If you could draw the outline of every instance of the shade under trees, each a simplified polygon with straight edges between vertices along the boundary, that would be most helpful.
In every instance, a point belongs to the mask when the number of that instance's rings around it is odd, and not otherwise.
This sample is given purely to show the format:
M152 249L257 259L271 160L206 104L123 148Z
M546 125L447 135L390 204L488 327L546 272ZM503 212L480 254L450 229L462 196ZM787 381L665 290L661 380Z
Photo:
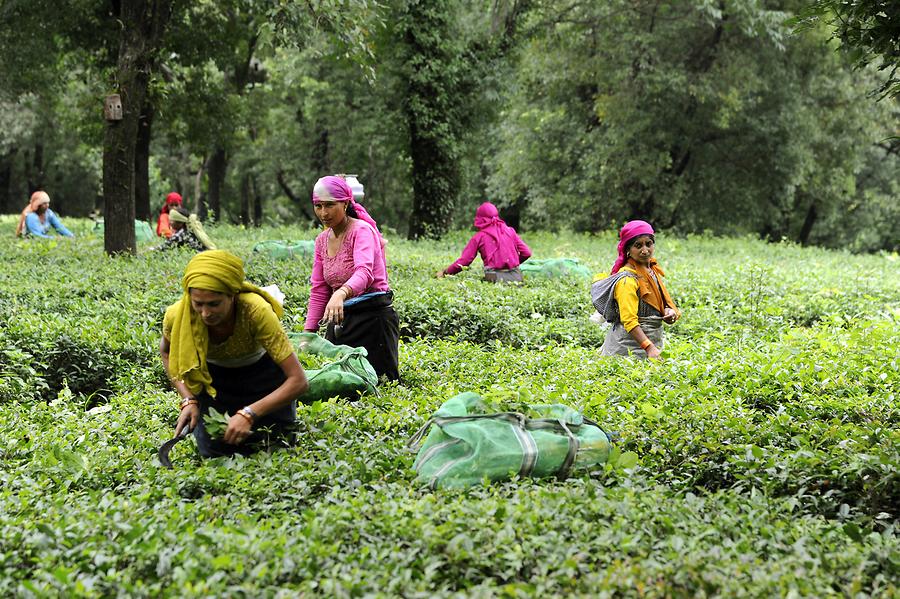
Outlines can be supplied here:
M219 220L252 224L313 219L308 204L311 184L321 175L352 171L366 184L368 208L382 224L412 238L441 236L451 227L469 226L475 205L490 199L518 227L601 231L638 216L671 231L744 234L859 250L894 249L898 241L900 153L895 139L899 105L890 85L896 10L873 0L848 3L736 0L675 2L611 0L607 2L520 0L379 3L357 0L337 6L262 0L224 0L218 3L78 1L64 19L48 0L9 0L0 9L0 47L10 58L0 68L0 209L16 213L34 187L47 187L63 214L86 214L98 201L106 214L108 235L123 235L106 248L112 252L132 252L130 219L151 217L168 191L181 191L192 209ZM121 53L127 27L141 6L153 13L168 4L171 15L165 28L147 29L142 52ZM124 102L137 100L134 90L122 93L122 83L144 88L141 105L124 104L126 120L110 126L99 117L103 96L118 90ZM858 53L834 52L835 39ZM133 140L132 151L119 144L126 137Z

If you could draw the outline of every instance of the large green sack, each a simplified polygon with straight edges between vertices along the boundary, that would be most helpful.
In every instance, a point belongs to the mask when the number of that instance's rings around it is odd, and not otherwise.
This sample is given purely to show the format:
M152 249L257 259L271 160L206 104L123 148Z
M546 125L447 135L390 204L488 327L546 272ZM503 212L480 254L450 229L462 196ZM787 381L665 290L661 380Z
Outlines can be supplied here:
M313 259L315 243L314 240L299 240L295 241L287 240L265 240L255 244L252 251L269 257L278 260L288 260L296 258L305 259Z
M528 412L532 417L516 412L485 413L485 403L480 395L466 391L446 401L431 418L409 441L409 448L413 450L430 427L430 432L419 450L413 467L418 474L417 480L434 488L464 487L477 484L486 478L491 481L505 480L513 475L536 477L555 476L563 480L575 469L605 463L609 458L611 443L610 436L597 425L572 408L560 404L528 405Z
M308 404L334 397L357 399L360 394L377 393L378 376L367 359L366 348L334 344L314 333L292 333L287 334L298 353L305 353L333 359L318 369L309 369L305 371L309 387L308 391L297 399L302 402Z
M134 224L136 241L151 241L156 237L154 231L147 222L135 219ZM103 219L95 221L93 229L94 232L99 235L103 235L105 227Z
M519 268L525 276L539 276L549 278L564 278L576 276L581 277L589 277L591 273L587 267L581 264L577 259L571 258L535 259L532 258L520 264Z

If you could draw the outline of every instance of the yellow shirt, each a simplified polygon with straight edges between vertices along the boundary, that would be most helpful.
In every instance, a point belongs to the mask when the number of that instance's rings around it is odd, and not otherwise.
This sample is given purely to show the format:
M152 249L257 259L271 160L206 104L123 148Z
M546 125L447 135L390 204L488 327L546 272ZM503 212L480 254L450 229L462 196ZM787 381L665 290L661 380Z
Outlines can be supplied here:
M209 363L225 367L239 367L255 363L265 352L278 364L291 355L294 351L281 323L269 303L257 293L240 293L237 297L235 327L231 336L221 343L209 343L207 357ZM163 335L170 340L174 316L173 305L166 311L163 324Z
M615 285L614 295L618 304L620 317L622 323L625 330L629 332L639 324L638 319L639 296L638 292L639 286L637 280L629 276L623 276Z
M638 315L639 301L642 294L639 281L632 276L624 276L615 284L614 295L619 307L620 319L625 330L629 332L639 324ZM648 286L650 295L645 296L645 300L650 306L658 302L663 308L670 307L679 312L672 302L668 301L668 295L659 272L656 272L657 280ZM641 277L642 275L634 268L629 265L622 268Z

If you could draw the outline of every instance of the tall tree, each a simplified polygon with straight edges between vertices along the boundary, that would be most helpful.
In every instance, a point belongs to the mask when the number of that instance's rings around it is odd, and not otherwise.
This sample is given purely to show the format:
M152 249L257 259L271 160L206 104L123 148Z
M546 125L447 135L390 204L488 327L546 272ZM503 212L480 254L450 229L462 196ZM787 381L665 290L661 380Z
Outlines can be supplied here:
M460 187L461 124L465 117L464 113L467 97L466 57L454 29L453 8L458 4L449 0L408 0L397 13L395 23L397 39L402 40L401 60L405 90L403 104L407 120L413 196L412 217L408 233L410 240L424 237L439 238L447 231Z
M118 58L114 86L121 100L122 120L108 122L104 141L103 162L103 189L106 221L104 247L108 254L135 253L136 246L133 223L135 215L135 157L141 113L146 99L150 75L172 11L173 0L122 0L118 17L121 24Z

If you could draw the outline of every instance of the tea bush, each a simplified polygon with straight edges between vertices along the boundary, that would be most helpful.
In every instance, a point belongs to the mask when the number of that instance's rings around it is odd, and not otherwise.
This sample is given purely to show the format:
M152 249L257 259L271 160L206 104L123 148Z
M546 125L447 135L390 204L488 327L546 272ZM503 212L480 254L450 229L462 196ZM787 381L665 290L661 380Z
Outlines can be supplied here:
M385 385L375 396L300 405L296 447L248 458L200 460L190 439L173 448L174 471L160 468L155 449L174 432L176 396L167 388L157 351L163 310L180 295L180 276L191 252L108 258L86 222L73 221L77 242L23 242L0 238L0 563L0 596L188 596L506 596L774 596L897 597L900 574L900 414L897 340L900 336L900 285L896 255L858 256L747 239L659 238L658 254L685 317L667 331L664 362L653 363L599 357L604 331L588 320L592 312L585 281L528 280L520 289L481 283L478 267L439 281L431 275L454 259L468 235L461 231L440 242L389 241L388 260L401 326L401 383ZM463 491L428 492L415 486L406 440L448 397L465 392L526 391L537 400L567 403L620 435L618 450L639 456L634 465L609 464L561 481L513 480ZM210 231L218 243L246 258L248 277L258 284L278 283L287 296L285 323L290 330L302 330L311 264L251 255L259 239L311 239L315 231L291 228L252 230L220 225ZM575 257L596 272L607 270L614 256L614 237L535 234L526 238L538 257Z

